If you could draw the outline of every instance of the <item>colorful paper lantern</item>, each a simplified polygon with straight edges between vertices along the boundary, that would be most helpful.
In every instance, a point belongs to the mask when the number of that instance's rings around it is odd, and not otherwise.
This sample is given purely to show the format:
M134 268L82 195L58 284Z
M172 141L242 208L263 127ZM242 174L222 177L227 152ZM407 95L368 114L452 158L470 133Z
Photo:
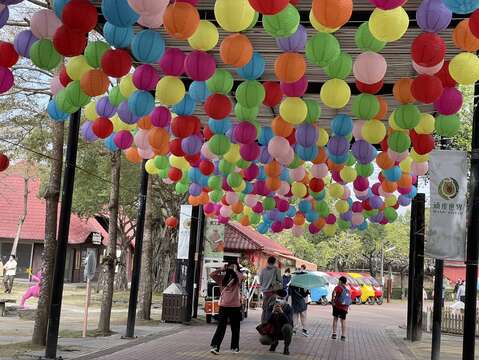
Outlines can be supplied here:
M167 33L173 37L180 40L186 40L192 36L198 28L200 20L198 10L192 5L186 2L176 2L169 5L166 9L163 17L164 27Z
M96 136L101 139L104 139L108 137L113 131L113 124L108 118L100 117L93 122L91 129Z
M452 19L452 14L451 10L447 8L441 0L424 0L421 4L416 11L416 20L419 26L423 31L436 33L446 29L449 25Z
M215 47L218 42L219 38L219 34L217 29L215 25L211 22L207 20L200 20L199 24L196 30L191 37L188 38L188 42L191 47L196 50L207 51L211 50Z
M253 55L253 47L248 37L242 34L232 34L223 39L220 46L220 56L224 64L230 65L234 67L242 67L249 63Z
M0 66L5 67L11 67L16 64L19 58L19 56L15 49L14 45L8 42L2 41L0 41L0 52L2 55L0 58Z
M442 83L440 79L434 76L422 74L417 77L413 81L411 85L411 93L414 98L423 103L428 104L432 103L438 99L441 95L443 91Z
M93 69L83 74L80 80L80 86L85 94L91 97L99 96L107 92L110 82L108 76L101 70L97 69Z
M12 72L8 68L0 66L0 93L4 93L11 89L13 86L14 82L14 78Z
M386 129L383 123L379 120L372 119L365 122L361 129L361 133L364 140L371 144L377 144L381 142L385 138L386 134Z
M325 67L336 60L340 54L340 46L338 41L333 35L326 33L318 33L309 39L306 44L306 56L308 61L321 67Z
M129 27L135 24L139 18L139 14L134 11L129 5L127 0L106 0L101 2L102 13L106 20L110 23L118 27L125 28Z
M220 94L215 93L209 96L206 101L204 106L205 110L209 117L214 118L212 119L220 120L226 117L231 113L232 107L231 102L227 96Z
M263 86L265 90L265 98L263 102L266 106L270 107L274 107L278 105L281 101L283 96L283 92L282 91L279 83L270 81L263 82Z
M249 2L253 9L264 15L273 15L278 13L284 9L289 4L289 0L249 0Z
M299 52L304 50L307 40L307 33L305 28L301 25L299 25L295 33L290 36L282 38L276 38L276 42L279 48L285 52Z
M137 33L134 37L131 44L131 50L134 57L139 61L143 63L155 63L163 56L165 49L165 43L160 33L156 31L150 30L144 30Z
M255 16L255 12L248 1L249 0L219 0L215 2L214 10L215 18L218 23L225 31L232 32L239 32L248 28L253 21Z
M301 98L289 97L284 99L280 105L279 111L282 118L288 123L296 125L301 123L306 119L308 109L304 101Z
M369 19L369 29L372 35L378 40L386 42L391 42L399 40L404 35L408 28L409 24L409 17L405 10L400 6L390 10L384 10L380 8L375 8Z
M351 17L353 8L353 4L352 0L313 0L312 6L312 10L315 17L323 26L330 28L337 28L342 26L348 22Z
M331 78L336 78L343 79L347 78L350 74L352 70L352 57L345 52L341 52L337 59L332 62L324 69L327 75Z
M112 24L108 22L106 22L103 28L103 34L108 43L118 49L125 48L129 47L132 41L134 36L134 32L132 27L119 27Z
M248 80L241 83L236 90L236 98L239 104L247 108L252 108L260 106L263 101L265 97L265 91L262 84L255 80Z
M165 76L161 78L156 87L156 99L163 105L169 106L174 105L181 101L185 94L185 87L183 83L179 78L172 76Z
M57 29L62 25L61 21L57 18L55 13L51 10L47 9L43 9L34 13L30 21L30 27L33 34L39 39L52 39Z
M444 5L450 9L453 13L462 14L468 14L478 9L479 7L479 1L475 0L443 0Z
M41 39L33 44L30 49L30 57L33 63L40 68L46 70L51 70L58 66L61 61L61 57L53 45L52 41L45 39Z
M458 83L462 85L470 85L475 83L479 78L479 59L475 54L464 52L457 55L450 61L448 70L451 77Z
M384 78L387 68L387 63L383 56L377 53L371 52L365 52L359 55L358 55L354 62L353 67L353 73L355 78L360 81L366 84L374 84L380 81Z
M426 32L416 37L413 42L411 48L412 58L415 63L421 66L427 67L431 67L438 64L443 61L445 56L446 50L446 46L444 40L438 35L434 33Z
M369 29L369 22L364 22L357 30L355 34L355 42L357 47L363 51L368 52L368 51L375 52L379 52L385 47L386 43L385 41L381 41L375 38L371 33Z
M257 52L253 52L253 55L250 61L244 66L240 68L236 69L238 75L248 80L254 80L259 78L263 75L265 68L265 61L263 57Z
M64 7L62 13L62 17L61 17L63 24L72 29L80 32L87 33L94 29L97 23L98 15L96 7L87 1L81 0L70 0Z
M216 65L215 60L213 56L203 51L196 50L189 53L186 57L184 64L186 74L194 81L205 81L209 79L214 74L216 69Z
M25 30L20 32L15 36L14 43L14 47L16 52L20 55L27 58L30 58L30 50L31 46L39 39L30 31L32 30Z
M452 115L460 111L463 103L463 98L462 93L457 89L453 87L449 88L444 88L443 92L439 98L434 102L434 106L437 112L443 115Z
M417 106L410 104L401 105L395 110L394 117L396 124L402 129L412 129L416 127L419 123L421 119L421 114Z
M452 137L459 131L461 123L458 115L452 115L448 116L442 115L438 115L435 120L435 130L438 135L449 138Z
M338 79L330 79L325 82L321 88L320 95L321 100L326 106L334 109L338 109L342 108L347 105L350 99L351 94L351 90L348 85L344 80Z
M129 72L133 62L131 57L127 51L120 49L110 49L105 52L101 59L101 65L103 70L107 75L111 77L120 78L124 76Z
M299 25L300 20L300 16L298 10L292 4L288 4L285 8L278 13L271 15L263 15L262 21L264 30L272 36L276 38L281 38L288 37L292 35L296 32Z
M380 109L380 105L378 100L375 95L367 94L361 94L354 98L352 106L352 111L354 115L360 119L368 120L374 118L377 113L378 113Z

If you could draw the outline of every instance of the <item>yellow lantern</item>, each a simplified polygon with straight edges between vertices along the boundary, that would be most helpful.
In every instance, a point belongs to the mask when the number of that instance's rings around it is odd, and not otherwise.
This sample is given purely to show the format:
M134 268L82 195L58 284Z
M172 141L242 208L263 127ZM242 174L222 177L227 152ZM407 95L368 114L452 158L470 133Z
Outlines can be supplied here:
M323 128L319 128L318 130L319 134L318 139L316 143L317 146L322 147L326 146L329 140L329 135L325 129Z
M429 153L423 155L417 154L415 150L412 148L409 155L414 161L418 163L425 162L429 160Z
M399 40L407 31L409 24L409 17L406 11L402 7L398 7L391 10L383 10L379 8L375 8L369 19L369 29L372 35L378 40L386 42L391 42Z
M97 117L98 119L98 115L96 111L96 103L95 101L91 101L84 109L84 113L85 117L89 120L92 121L96 120Z
M219 34L217 29L215 25L211 22L207 20L201 20L195 32L188 40L189 45L194 49L198 50L207 51L211 50L217 45L219 38Z
M159 168L158 170L154 164L154 161L151 159L150 159L146 161L145 168L146 172L151 175L154 175L159 173Z
M302 198L307 194L307 189L305 185L303 183L299 182L293 182L292 186L291 187L291 191L294 196L301 199Z
M422 113L420 121L418 125L414 128L417 133L420 134L432 134L435 128L435 118L430 114L426 113Z
M351 183L352 182L356 179L357 175L357 171L354 168L347 166L340 170L340 176L343 181L347 183Z
M183 157L178 157L174 155L170 155L169 160L171 166L179 169L183 171L189 168L189 164L187 160Z
M337 228L337 224L336 223L334 224L326 224L322 229L325 235L330 236L334 236L336 232Z
M399 165L403 173L410 173L411 171L411 167L413 160L412 158L408 156L408 157L401 161Z
M133 81L132 74L128 74L121 79L120 82L119 86L120 92L123 96L123 97L127 98L134 93L137 89L134 84Z
M183 82L178 77L172 76L163 76L158 83L156 89L156 99L163 105L171 106L176 104L182 100L185 94L185 87Z
M281 103L279 108L280 116L287 122L294 125L301 124L306 118L308 111L307 105L301 98L297 97L286 97Z
M232 32L240 32L248 28L253 21L255 15L255 11L250 5L248 0L216 0L214 10L215 17L218 23L225 31Z
M68 76L73 80L80 80L83 75L88 71L93 69L88 63L84 55L78 55L80 56L76 56L69 59L65 66Z
M475 54L467 52L462 52L454 57L449 64L449 72L452 78L457 82L462 85L470 85L474 83L479 80L479 58Z
M349 209L349 204L347 201L343 200L338 200L335 204L335 206L336 210L340 213L344 213L348 211Z
M230 147L228 152L224 155L223 156L224 159L229 162L233 164L234 164L241 159L240 150L240 145L238 144L234 144L232 143Z
M380 120L373 119L365 122L361 130L361 135L368 143L373 144L377 144L381 142L385 138L386 134L386 129L384 125Z
M344 80L335 78L326 81L321 88L320 95L321 100L326 106L334 109L338 109L342 108L347 105L350 99L351 95L351 91L349 86Z
M344 189L342 185L337 183L332 183L328 188L330 196L333 198L341 198L343 195L345 190Z
M391 195L387 197L386 196L385 203L387 207L391 207L395 205L397 202L397 197L395 195Z

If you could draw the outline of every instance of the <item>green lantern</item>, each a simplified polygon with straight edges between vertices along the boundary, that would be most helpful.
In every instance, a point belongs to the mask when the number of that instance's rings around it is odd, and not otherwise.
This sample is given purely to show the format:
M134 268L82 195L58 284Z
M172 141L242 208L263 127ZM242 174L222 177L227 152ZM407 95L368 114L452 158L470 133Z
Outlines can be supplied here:
M324 201L319 201L315 207L321 218L322 217L326 217L329 215L330 211L329 207L326 201L322 200Z
M175 184L175 192L179 194L183 194L187 192L188 190L188 186L179 182Z
M212 201L217 203L217 202L221 201L222 198L224 194L222 190L218 189L219 190L215 190L209 193L209 196Z
M222 69L217 69L212 77L206 81L208 90L212 93L218 93L226 95L232 90L233 86L233 78L230 72L226 70Z
M353 64L352 57L346 52L342 51L338 57L326 67L325 66L324 70L329 77L332 78L346 79L351 73Z
M389 135L388 140L388 145L390 149L396 152L401 153L407 150L408 150L411 145L411 141L409 136L407 133L400 131L394 131Z
M231 147L231 143L227 136L222 134L216 134L212 136L208 142L208 148L210 152L216 155L221 156L227 153Z
M328 33L318 33L309 39L306 44L306 56L309 62L310 62L324 68L335 61L340 55L340 46L338 40L332 35Z
M251 29L255 27L259 19L259 13L257 12L255 12L253 20L246 30L245 31L251 30Z
M437 134L444 137L453 137L459 130L461 124L458 114L448 116L444 115L440 115L436 117L435 124L435 129Z
M374 167L372 163L364 164L357 163L355 166L358 176L367 177L371 176L372 175L374 171Z
M111 48L108 43L101 41L95 41L90 43L89 43L85 50L84 54L88 64L94 68L101 68L101 59L105 52Z
M260 219L261 219L259 214L252 212L254 213L250 214L250 223L253 225L255 225L259 223Z
M378 113L380 109L380 105L378 99L374 95L363 93L354 98L352 106L352 112L357 118L366 120L373 119Z
M160 179L164 179L168 178L168 169L161 169L160 171L159 169L158 175Z
M210 176L208 179L208 186L210 189L217 190L221 188L222 182L222 177L220 176Z
M80 81L73 81L69 83L65 89L67 94L67 97L70 103L74 106L79 107L83 107L87 105L90 101L91 97L85 94L82 90L80 86Z
M407 130L415 128L419 123L421 119L421 114L417 106L412 104L403 104L396 109L394 114L394 118L396 125L402 129L407 129Z
M368 22L364 22L356 31L355 38L356 46L363 51L379 52L385 47L386 43L377 39L372 35L370 31Z
M388 221L390 223L394 222L397 219L398 215L395 209L390 207L388 207L384 209L384 214Z
M347 221L340 219L337 221L338 227L342 230L346 230L351 228L351 223Z
M251 164L251 162L249 161L243 160L245 159L241 159L237 161L236 166L241 169L245 169L249 167Z
M57 67L60 63L62 58L60 54L59 54L54 47L53 42L47 39L42 39L37 41L31 46L29 54L32 61L36 66L42 69L47 70L51 70Z
M370 210L365 210L363 213L366 219L367 218L368 218L376 216L379 212L379 210L377 209L374 209Z
M356 160L352 153L350 151L349 153L348 160L347 160L345 165L348 166L352 166L356 164Z
M121 93L120 88L119 86L115 86L111 88L108 95L109 101L112 105L116 107L120 105L126 99Z
M283 10L276 14L272 15L263 15L262 19L263 25L264 30L268 33L273 37L277 38L281 38L288 37L292 35L296 32L300 22L300 15L297 9L293 5L289 4Z
M233 188L239 187L241 184L243 180L242 176L239 173L233 172L227 176L227 184Z
M299 157L296 153L293 160L288 166L289 169L295 169L303 165L304 161L301 159Z
M154 164L156 168L161 169L167 169L169 166L169 161L167 157L166 156L158 155L154 157Z
M303 99L303 100L307 107L307 115L305 121L305 122L313 124L314 123L318 120L321 115L321 109L318 102L312 99Z
M263 206L265 210L271 210L276 207L276 203L274 199L270 197L265 197L263 202Z
M246 80L239 85L235 92L236 98L239 104L246 108L255 108L259 107L262 103L265 97L265 91L263 85L259 82L255 80Z
M259 107L255 107L249 108L242 106L239 102L235 105L234 109L235 115L238 120L243 121L252 121L256 119L258 115L259 111Z
M77 107L72 104L71 103L67 93L66 89L61 89L54 98L56 104L58 109L63 112L66 113L71 114L77 111L78 111L79 107Z
M233 164L223 159L219 162L219 170L223 175L227 175L231 173L235 170L235 164ZM240 185L236 185L234 187L238 186Z

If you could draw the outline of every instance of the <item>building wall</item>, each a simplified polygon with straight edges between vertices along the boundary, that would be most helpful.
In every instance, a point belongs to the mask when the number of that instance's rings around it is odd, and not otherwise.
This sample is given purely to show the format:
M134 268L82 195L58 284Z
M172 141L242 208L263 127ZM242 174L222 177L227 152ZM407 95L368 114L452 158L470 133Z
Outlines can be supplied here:
M17 264L17 272L16 276L19 278L28 278L29 274L27 273L27 269L31 266L31 262L33 243L29 242L29 243L20 242L17 246L16 256ZM4 264L8 260L12 250L13 240L8 240L0 240L0 258Z

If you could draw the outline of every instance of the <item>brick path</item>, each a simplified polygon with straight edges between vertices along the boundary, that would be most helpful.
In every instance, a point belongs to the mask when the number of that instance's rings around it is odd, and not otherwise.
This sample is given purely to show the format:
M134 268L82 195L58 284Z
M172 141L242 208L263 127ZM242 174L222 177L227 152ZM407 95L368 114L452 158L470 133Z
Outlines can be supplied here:
M384 325L371 318L369 324L366 317L361 321L352 321L348 336L347 342L335 341L330 339L330 327L329 308L322 308L316 307L312 312L314 319L311 324L310 329L312 335L309 339L297 334L294 338L291 347L291 359L306 360L318 359L325 360L368 360L385 359L392 360L413 359L409 353L402 354L406 350L389 337ZM100 360L154 360L177 360L216 359L221 358L209 353L209 343L216 326L193 326L175 334L163 337L104 356L97 356L91 357ZM252 359L262 359L266 360L285 359L286 357L280 353L272 354L268 352L268 348L259 344L255 326L259 317L259 311L254 311L247 320L242 323L241 336L241 354L234 354L228 353L230 338L229 329L222 346L222 358ZM277 349L282 352L282 343ZM384 308L376 310L383 312Z

